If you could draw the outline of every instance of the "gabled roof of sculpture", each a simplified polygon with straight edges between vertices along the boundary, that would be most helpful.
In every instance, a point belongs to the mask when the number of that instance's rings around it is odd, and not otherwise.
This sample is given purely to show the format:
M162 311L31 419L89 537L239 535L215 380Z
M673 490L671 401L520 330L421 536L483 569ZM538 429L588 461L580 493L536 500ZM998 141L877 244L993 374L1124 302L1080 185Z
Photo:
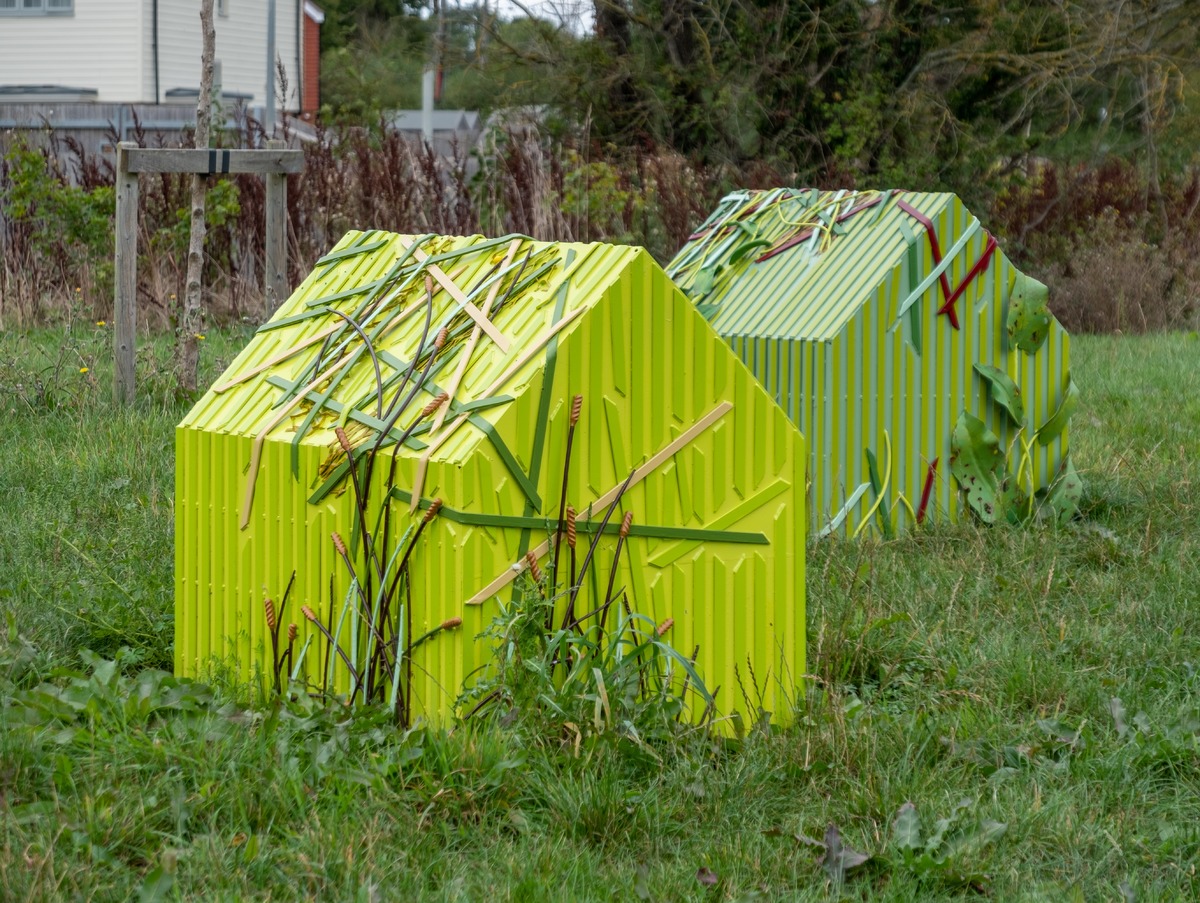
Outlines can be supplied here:
M923 235L925 229L906 207L933 221L956 199L951 193L819 191L815 189L774 189L762 191L739 191L726 196L667 267L667 271L722 335L832 341Z
M487 411L493 421L543 366L550 336L570 333L642 249L600 244L543 243L517 235L488 240L481 237L405 236L381 232L350 232L317 266L270 322L264 325L209 392L191 410L180 427L304 444L333 445L335 426L378 434L384 421L395 420L397 434L441 391L449 392L451 401L406 443L405 453L427 455L435 445L434 460L464 461L486 436L467 424L471 411ZM449 332L444 347L435 353L428 380L396 411L380 410L379 382L387 400L416 357L416 375L426 367L435 338L443 326ZM358 329L371 338L369 348Z

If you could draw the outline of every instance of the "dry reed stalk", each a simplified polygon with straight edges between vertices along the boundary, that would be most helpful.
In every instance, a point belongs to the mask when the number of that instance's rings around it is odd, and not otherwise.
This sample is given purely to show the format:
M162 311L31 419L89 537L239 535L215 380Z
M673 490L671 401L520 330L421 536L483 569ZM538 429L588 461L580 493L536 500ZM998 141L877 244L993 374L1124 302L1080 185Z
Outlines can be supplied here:
M359 673L354 667L347 655L338 643L336 643L332 635L313 610L309 606L305 605L301 607L301 612L305 618L317 628L329 644L331 649L337 653L347 667L349 673L357 684L359 677Z
M569 415L568 430L564 455L563 477L560 494L560 506L555 535L554 553L552 560L556 584L560 571L560 563L559 554L566 510L570 467L575 430L580 418L584 399L582 394L578 394L573 397ZM572 531L575 524L572 519Z

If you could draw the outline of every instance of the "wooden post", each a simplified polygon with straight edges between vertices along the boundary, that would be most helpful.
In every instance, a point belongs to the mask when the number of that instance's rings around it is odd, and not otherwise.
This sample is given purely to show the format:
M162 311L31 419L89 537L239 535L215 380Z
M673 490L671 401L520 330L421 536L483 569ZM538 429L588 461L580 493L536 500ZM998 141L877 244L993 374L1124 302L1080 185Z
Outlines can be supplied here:
M120 142L117 148L114 295L114 402L130 405L134 402L136 385L135 368L136 334L136 282L138 199L138 174L128 169L128 150L138 146L132 142Z
M265 175L266 187L264 289L268 314L273 314L289 294L287 284L287 175L282 172L270 172ZM266 148L273 150L283 149L286 145L283 140L271 139L266 142Z
M303 167L303 152L273 141L269 149L180 149L142 148L131 142L120 142L117 148L114 305L114 398L117 403L132 404L135 398L137 216L138 213L138 173L183 173L201 174L252 173L267 177L266 244L266 292L272 311L287 297L286 220L286 173L299 173Z

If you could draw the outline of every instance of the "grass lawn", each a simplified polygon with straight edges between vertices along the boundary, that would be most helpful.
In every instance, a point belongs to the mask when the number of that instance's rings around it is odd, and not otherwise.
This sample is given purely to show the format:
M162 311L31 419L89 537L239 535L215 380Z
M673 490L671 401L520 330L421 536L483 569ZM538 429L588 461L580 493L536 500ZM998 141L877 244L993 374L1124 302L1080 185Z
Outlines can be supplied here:
M1082 517L1068 527L935 528L888 543L826 542L809 547L809 691L797 728L722 742L694 732L646 749L606 733L575 748L552 723L397 732L381 716L257 702L234 686L182 683L149 669L171 666L172 430L185 408L170 397L165 345L148 346L139 362L146 397L132 413L110 408L107 326L0 338L0 390L6 427L0 435L0 609L13 618L0 654L0 899L544 900L906 900L989 895L1002 900L1194 899L1200 889L1200 361L1197 335L1075 338L1072 369L1083 395L1072 425L1073 458L1086 483ZM207 378L235 352L245 333L212 333L205 342Z

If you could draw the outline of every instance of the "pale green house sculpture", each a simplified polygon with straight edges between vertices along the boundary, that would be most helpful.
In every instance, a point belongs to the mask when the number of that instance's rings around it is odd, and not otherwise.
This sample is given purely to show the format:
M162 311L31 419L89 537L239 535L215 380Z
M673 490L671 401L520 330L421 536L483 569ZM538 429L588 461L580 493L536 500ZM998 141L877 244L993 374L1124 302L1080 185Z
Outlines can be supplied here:
M666 270L759 378L810 441L809 530L816 533L876 531L885 535L928 519L959 520L966 504L982 520L1020 519L1039 512L1065 519L1075 511L1081 488L1068 459L1068 422L1078 396L1069 372L1069 337L1047 308L1045 287L1020 273L955 194L863 191L774 190L737 192L727 196L671 262Z

